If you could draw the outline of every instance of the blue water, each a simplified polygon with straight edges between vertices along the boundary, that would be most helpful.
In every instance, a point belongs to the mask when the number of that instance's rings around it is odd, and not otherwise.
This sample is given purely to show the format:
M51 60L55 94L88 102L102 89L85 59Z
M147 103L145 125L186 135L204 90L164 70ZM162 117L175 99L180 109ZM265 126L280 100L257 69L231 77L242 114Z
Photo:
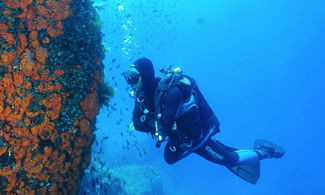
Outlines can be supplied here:
M126 164L151 165L160 170L170 183L166 194L194 195L198 194L205 195L289 195L293 194L306 195L325 195L325 159L323 155L325 151L325 35L325 15L324 11L325 1L320 0L280 1L265 1L249 0L243 1L187 0L120 0L94 1L100 5L97 10L104 22L102 31L104 35L103 41L109 50L106 54L105 63L105 77L117 90L111 104L116 103L115 109L101 110L97 125L97 138L107 135L111 138L103 144L105 152L101 157L112 167ZM138 57L146 57L152 60L156 69L170 64L180 66L185 73L195 78L201 90L221 122L221 132L218 137L220 141L229 146L247 149L251 148L255 139L260 138L271 140L284 147L287 152L284 158L261 161L261 178L255 186L242 180L220 165L214 164L194 154L173 165L167 165L163 158L163 148L156 149L150 135L134 132L136 138L129 136L127 126L131 121L133 101L127 94L125 82L120 74ZM136 141L138 146L146 150L146 155L140 157L134 148L126 149L125 140Z

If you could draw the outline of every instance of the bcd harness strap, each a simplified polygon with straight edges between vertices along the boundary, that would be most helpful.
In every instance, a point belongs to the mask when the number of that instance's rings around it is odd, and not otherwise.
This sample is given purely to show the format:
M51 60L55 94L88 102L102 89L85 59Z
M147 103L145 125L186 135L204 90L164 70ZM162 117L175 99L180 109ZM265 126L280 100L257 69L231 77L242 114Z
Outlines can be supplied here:
M160 80L156 89L154 97L155 111L155 130L154 135L157 141L156 146L156 147L160 147L161 143L161 142L165 141L165 137L164 133L159 130L158 120L160 120L162 116L161 111L162 103L168 91L172 85L178 75L174 75L177 73L173 73L172 75L168 76L165 77Z
M162 114L161 114L163 102L167 93L172 86L176 86L181 83L186 85L186 86L191 88L191 93L189 97L179 106L175 117L174 120L175 120L183 114L194 106L198 107L197 102L197 98L193 91L193 87L192 85L196 86L195 82L193 83L184 75L183 75L179 73L173 72L168 74L163 78L159 82L155 92L154 100L155 106L155 129L154 136L157 141L156 146L156 147L160 147L161 143L162 142L166 140L166 132L162 132L158 121L161 120ZM175 126L175 121L174 123L174 128L172 129L176 129Z

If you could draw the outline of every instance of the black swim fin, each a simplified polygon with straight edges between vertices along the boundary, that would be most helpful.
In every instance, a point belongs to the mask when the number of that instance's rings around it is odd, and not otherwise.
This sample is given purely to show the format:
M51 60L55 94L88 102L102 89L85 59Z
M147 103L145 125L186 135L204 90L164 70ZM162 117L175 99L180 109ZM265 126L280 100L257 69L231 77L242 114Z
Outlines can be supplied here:
M260 153L263 157L262 159L269 158L282 158L286 152L283 148L270 141L261 139L257 139L254 144L254 150Z
M257 161L250 163L238 165L231 166L227 166L227 168L235 174L248 182L252 184L256 184L260 176L260 164L258 160Z

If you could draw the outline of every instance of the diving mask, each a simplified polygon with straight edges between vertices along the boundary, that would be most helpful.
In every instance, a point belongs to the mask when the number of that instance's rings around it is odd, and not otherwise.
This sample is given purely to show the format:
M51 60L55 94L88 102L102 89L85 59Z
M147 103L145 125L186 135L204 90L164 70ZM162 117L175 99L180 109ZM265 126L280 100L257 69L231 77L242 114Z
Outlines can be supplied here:
M128 85L134 85L138 83L140 75L139 71L133 66L131 65L127 71L123 73L123 74Z

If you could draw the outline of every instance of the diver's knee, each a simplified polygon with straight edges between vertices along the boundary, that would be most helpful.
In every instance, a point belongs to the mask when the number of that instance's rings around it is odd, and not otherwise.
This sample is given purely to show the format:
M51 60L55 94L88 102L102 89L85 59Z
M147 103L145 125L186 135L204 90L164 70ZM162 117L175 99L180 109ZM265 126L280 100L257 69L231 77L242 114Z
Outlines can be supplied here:
M166 163L171 165L176 163L177 161L177 160L169 158L167 158L165 157L164 159Z

